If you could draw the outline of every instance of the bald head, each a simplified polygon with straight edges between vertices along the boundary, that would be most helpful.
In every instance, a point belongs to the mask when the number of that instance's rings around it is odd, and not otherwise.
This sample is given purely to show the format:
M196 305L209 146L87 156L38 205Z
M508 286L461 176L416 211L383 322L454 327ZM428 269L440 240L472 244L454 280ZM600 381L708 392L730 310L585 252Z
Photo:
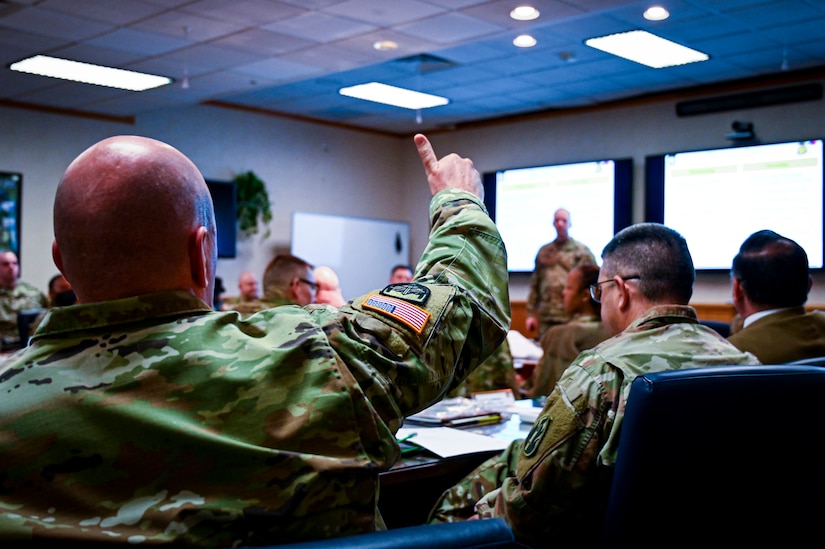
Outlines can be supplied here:
M340 307L347 302L343 297L338 276L332 268L328 266L318 266L313 271L316 284L318 285L315 298L315 303L324 303L332 305L336 307Z
M315 280L319 287L319 289L326 290L336 290L339 286L339 280L337 275L333 269L327 266L319 266L314 269Z
M54 203L55 262L69 281L82 303L115 299L166 290L182 290L190 292L211 305L212 301L216 257L214 212L209 191L198 169L187 157L169 145L152 139L134 136L117 136L100 141L82 153L70 164L59 183Z

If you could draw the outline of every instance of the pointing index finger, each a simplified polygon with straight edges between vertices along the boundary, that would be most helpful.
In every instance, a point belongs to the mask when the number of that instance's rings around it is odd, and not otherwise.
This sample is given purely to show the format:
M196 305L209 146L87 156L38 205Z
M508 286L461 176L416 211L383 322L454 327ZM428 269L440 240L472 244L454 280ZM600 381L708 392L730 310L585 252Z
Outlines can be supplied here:
M422 134L416 134L414 138L422 163L427 173L431 173L435 171L438 160L428 139Z

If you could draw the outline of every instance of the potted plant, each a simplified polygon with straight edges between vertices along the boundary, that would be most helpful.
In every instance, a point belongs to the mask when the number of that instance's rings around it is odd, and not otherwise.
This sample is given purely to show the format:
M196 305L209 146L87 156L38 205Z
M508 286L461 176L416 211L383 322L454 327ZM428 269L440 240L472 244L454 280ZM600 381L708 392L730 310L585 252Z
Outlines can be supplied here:
M271 206L266 185L253 171L246 171L235 176L233 180L236 186L238 227L241 235L247 237L258 233L260 221L267 228L263 238L268 238L270 231L268 224L272 219Z

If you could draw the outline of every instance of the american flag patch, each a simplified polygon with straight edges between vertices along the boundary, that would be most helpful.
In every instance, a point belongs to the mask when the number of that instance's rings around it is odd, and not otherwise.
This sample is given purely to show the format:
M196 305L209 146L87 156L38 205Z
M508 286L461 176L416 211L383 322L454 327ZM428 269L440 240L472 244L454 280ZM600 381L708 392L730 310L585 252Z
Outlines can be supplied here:
M400 299L374 294L370 294L362 304L363 307L380 312L393 318L414 329L419 334L422 332L432 314L427 311Z

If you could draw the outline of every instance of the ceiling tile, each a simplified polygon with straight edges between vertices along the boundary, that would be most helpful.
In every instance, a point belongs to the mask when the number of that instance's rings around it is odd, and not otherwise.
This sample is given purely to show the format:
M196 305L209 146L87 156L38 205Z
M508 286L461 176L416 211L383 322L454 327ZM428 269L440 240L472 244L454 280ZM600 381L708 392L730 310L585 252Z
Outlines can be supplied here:
M73 40L82 40L105 32L112 29L111 25L69 15L55 12L35 7L20 10L0 19L0 27L6 27L22 31L26 31L36 34L47 33L51 37Z
M348 38L377 29L375 25L326 13L316 12L310 12L263 26L264 28L275 32L315 41L321 43L326 43Z
M369 23L379 27L395 26L432 16L445 10L436 6L414 0L394 1L356 0L349 0L324 9L321 11Z
M298 78L303 78L316 76L322 71L317 67L296 63L279 59L267 59L265 60L238 66L233 69L237 72L255 77L270 78L278 82L292 81Z
M134 25L135 29L141 30L170 37L183 39L187 41L202 41L214 39L244 29L245 25L229 21L225 19L221 20L198 15L179 10L172 10L139 22Z
M796 69L825 68L825 2L818 0L661 0L671 12L670 20L649 22L640 15L649 3L641 0L535 0L543 15L533 22L515 22L508 17L517 0L231 0L21 0L12 5L0 3L0 97L86 112L130 116L212 100L264 109L312 119L400 134L549 109L563 109L610 102L631 97L753 77L794 78ZM175 80L172 84L138 94L129 93L111 97L110 91L9 71L8 63L40 52L169 76ZM645 29L709 53L712 60L658 71L585 46L585 38L636 29ZM445 95L450 104L421 112L421 121L405 110L339 96L341 86L378 81ZM529 32L539 43L531 49L516 49L511 41L519 32ZM377 40L395 40L398 49L378 52L373 46Z
M473 38L484 37L503 30L500 26L489 23L479 19L456 13L448 13L398 27L401 32L439 44L452 44Z
M96 0L45 0L37 5L42 9L75 16L85 19L118 25L128 24L152 16L163 10L163 7L138 0L122 0L103 2Z
M210 42L211 45L218 47L225 47L244 51L263 56L275 56L298 50L304 49L314 46L315 42L262 29L253 28L233 34Z
M298 6L267 0L201 0L180 7L182 12L192 13L219 20L224 20L244 25L253 25L257 26L296 16L306 11Z

